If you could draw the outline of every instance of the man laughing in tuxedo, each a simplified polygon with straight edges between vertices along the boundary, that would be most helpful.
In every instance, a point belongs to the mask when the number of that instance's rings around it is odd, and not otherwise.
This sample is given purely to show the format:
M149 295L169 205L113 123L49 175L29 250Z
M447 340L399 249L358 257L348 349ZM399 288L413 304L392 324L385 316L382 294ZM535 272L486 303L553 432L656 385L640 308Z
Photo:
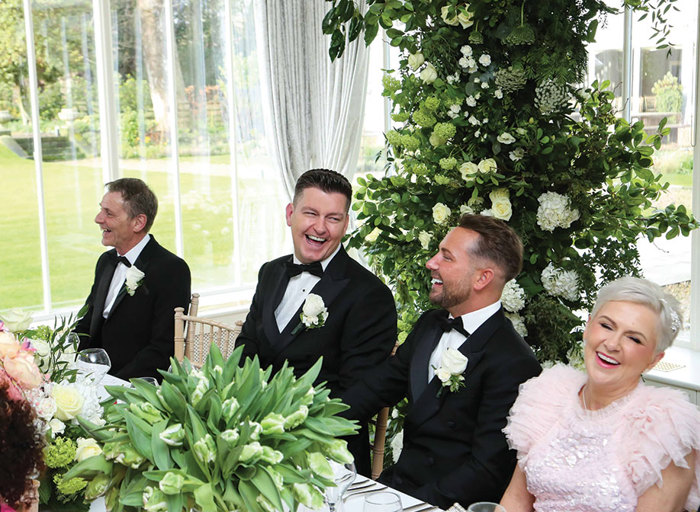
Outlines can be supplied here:
M115 248L102 254L97 262L94 282L86 303L89 309L74 329L81 339L80 348L105 348L111 360L110 373L122 379L150 376L160 379L157 368L167 369L174 350L174 307L188 307L191 281L189 268L184 261L164 248L148 233L156 216L158 204L156 196L144 182L135 178L123 178L106 184L107 191L100 203L100 210L95 219L102 232L102 244Z
M258 356L262 367L272 366L277 371L286 360L298 376L303 374L323 355L323 363L317 382L326 381L333 396L337 396L354 382L367 370L376 366L388 357L395 343L397 318L392 293L378 278L347 255L341 244L349 223L348 213L352 192L351 185L345 177L331 170L315 169L304 173L297 181L293 201L286 208L286 220L291 229L294 253L266 263L261 267L254 297L237 344L244 344L244 357ZM359 434L349 439L349 449L354 454L358 472L369 474L369 444L365 422ZM315 324L305 320L311 303L315 303L321 312L314 315Z
M430 301L441 308L424 313L395 355L375 369L340 397L352 407L345 415L361 420L371 416L378 407L394 405L406 396L409 400L409 408L404 421L403 449L397 462L383 471L379 480L394 488L447 510L456 501L465 507L481 500L498 502L509 481L515 462L515 453L509 450L502 430L521 383L538 374L541 369L533 353L503 313L500 298L505 284L521 272L523 248L520 239L504 222L488 216L465 215L440 243L439 252L426 263L432 282Z

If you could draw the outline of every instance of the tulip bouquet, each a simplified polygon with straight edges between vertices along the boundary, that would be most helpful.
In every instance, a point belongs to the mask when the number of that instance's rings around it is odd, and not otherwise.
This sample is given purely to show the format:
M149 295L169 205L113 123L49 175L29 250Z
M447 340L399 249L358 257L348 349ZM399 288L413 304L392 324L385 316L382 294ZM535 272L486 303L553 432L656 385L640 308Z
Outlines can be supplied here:
M103 452L77 464L66 476L85 478L93 488L105 494L107 508L116 512L143 509L150 511L176 511L196 509L208 512L242 510L253 512L295 511L300 504L317 509L323 505L323 489L334 484L329 459L343 463L353 461L345 442L336 437L352 434L356 429L352 422L335 415L348 407L336 399L329 399L329 391L324 385L312 386L321 368L321 361L298 379L286 365L273 376L271 368L261 369L257 358L240 363L242 348L236 349L228 360L224 360L217 346L213 345L202 369L194 369L186 359L183 365L172 359L173 372L163 372L163 384L159 387L134 379L132 388L106 387L116 400L105 407L106 424L101 427L83 423L103 445Z

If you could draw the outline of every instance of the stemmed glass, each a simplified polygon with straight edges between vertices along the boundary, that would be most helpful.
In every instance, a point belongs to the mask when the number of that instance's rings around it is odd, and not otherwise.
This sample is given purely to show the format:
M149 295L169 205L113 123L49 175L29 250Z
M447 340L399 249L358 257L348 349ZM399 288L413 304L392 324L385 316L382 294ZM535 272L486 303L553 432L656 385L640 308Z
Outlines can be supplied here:
M145 376L147 377L137 377L136 379L147 382L148 383L154 386L158 386L158 382L156 378L149 376Z
M330 460L328 461L334 474L335 487L326 487L325 499L328 506L329 512L336 512L338 505L342 505L342 498L344 494L356 478L356 469L354 463L342 464Z
M501 505L491 502L478 502L472 504L468 507L467 512L506 512L506 509Z
M90 376L92 380L95 384L99 384L111 367L111 361L106 351L101 348L90 348L82 350L77 353L76 362L79 373L85 376Z
M363 512L400 512L403 510L400 497L399 495L393 492L385 491L381 491L368 494L365 496Z

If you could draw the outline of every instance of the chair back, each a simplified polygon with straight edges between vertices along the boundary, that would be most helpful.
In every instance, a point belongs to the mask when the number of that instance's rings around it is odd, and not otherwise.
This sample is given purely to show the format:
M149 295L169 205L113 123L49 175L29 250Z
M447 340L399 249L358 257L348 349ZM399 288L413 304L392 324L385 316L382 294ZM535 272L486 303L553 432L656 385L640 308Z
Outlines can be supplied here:
M174 345L175 356L180 363L186 356L194 366L200 367L204 364L212 343L216 344L221 351L224 358L228 358L234 350L236 339L241 330L243 324L239 321L233 326L212 320L196 316L196 312L198 308L198 294L193 294L189 315L185 315L182 307L175 308L174 320L175 324ZM195 315L191 314L194 308Z
M371 478L376 480L382 472L383 468L385 448L385 441L389 415L390 411L390 407L383 407L376 416L375 425L375 432L374 441L371 447L372 451L371 474ZM398 347L398 342L392 350L391 357L393 357Z

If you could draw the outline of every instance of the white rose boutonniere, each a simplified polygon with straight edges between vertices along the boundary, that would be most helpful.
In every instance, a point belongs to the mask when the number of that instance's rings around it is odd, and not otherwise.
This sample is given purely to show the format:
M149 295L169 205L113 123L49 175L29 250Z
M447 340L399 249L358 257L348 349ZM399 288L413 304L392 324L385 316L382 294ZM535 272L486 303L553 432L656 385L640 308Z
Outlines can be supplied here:
M296 334L305 327L310 329L323 327L328 316L328 312L323 301L322 297L316 294L310 293L307 297L302 307L301 322L294 330L291 334Z
M439 378L442 383L441 393L444 388L449 388L450 392L455 392L465 386L464 381L465 379L463 374L466 369L469 359L456 349L448 348L442 353L440 367L435 369L435 375Z
M145 276L145 273L139 269L134 265L133 265L127 269L126 276L126 281L125 283L127 292L130 296L134 295L137 289L142 283Z

